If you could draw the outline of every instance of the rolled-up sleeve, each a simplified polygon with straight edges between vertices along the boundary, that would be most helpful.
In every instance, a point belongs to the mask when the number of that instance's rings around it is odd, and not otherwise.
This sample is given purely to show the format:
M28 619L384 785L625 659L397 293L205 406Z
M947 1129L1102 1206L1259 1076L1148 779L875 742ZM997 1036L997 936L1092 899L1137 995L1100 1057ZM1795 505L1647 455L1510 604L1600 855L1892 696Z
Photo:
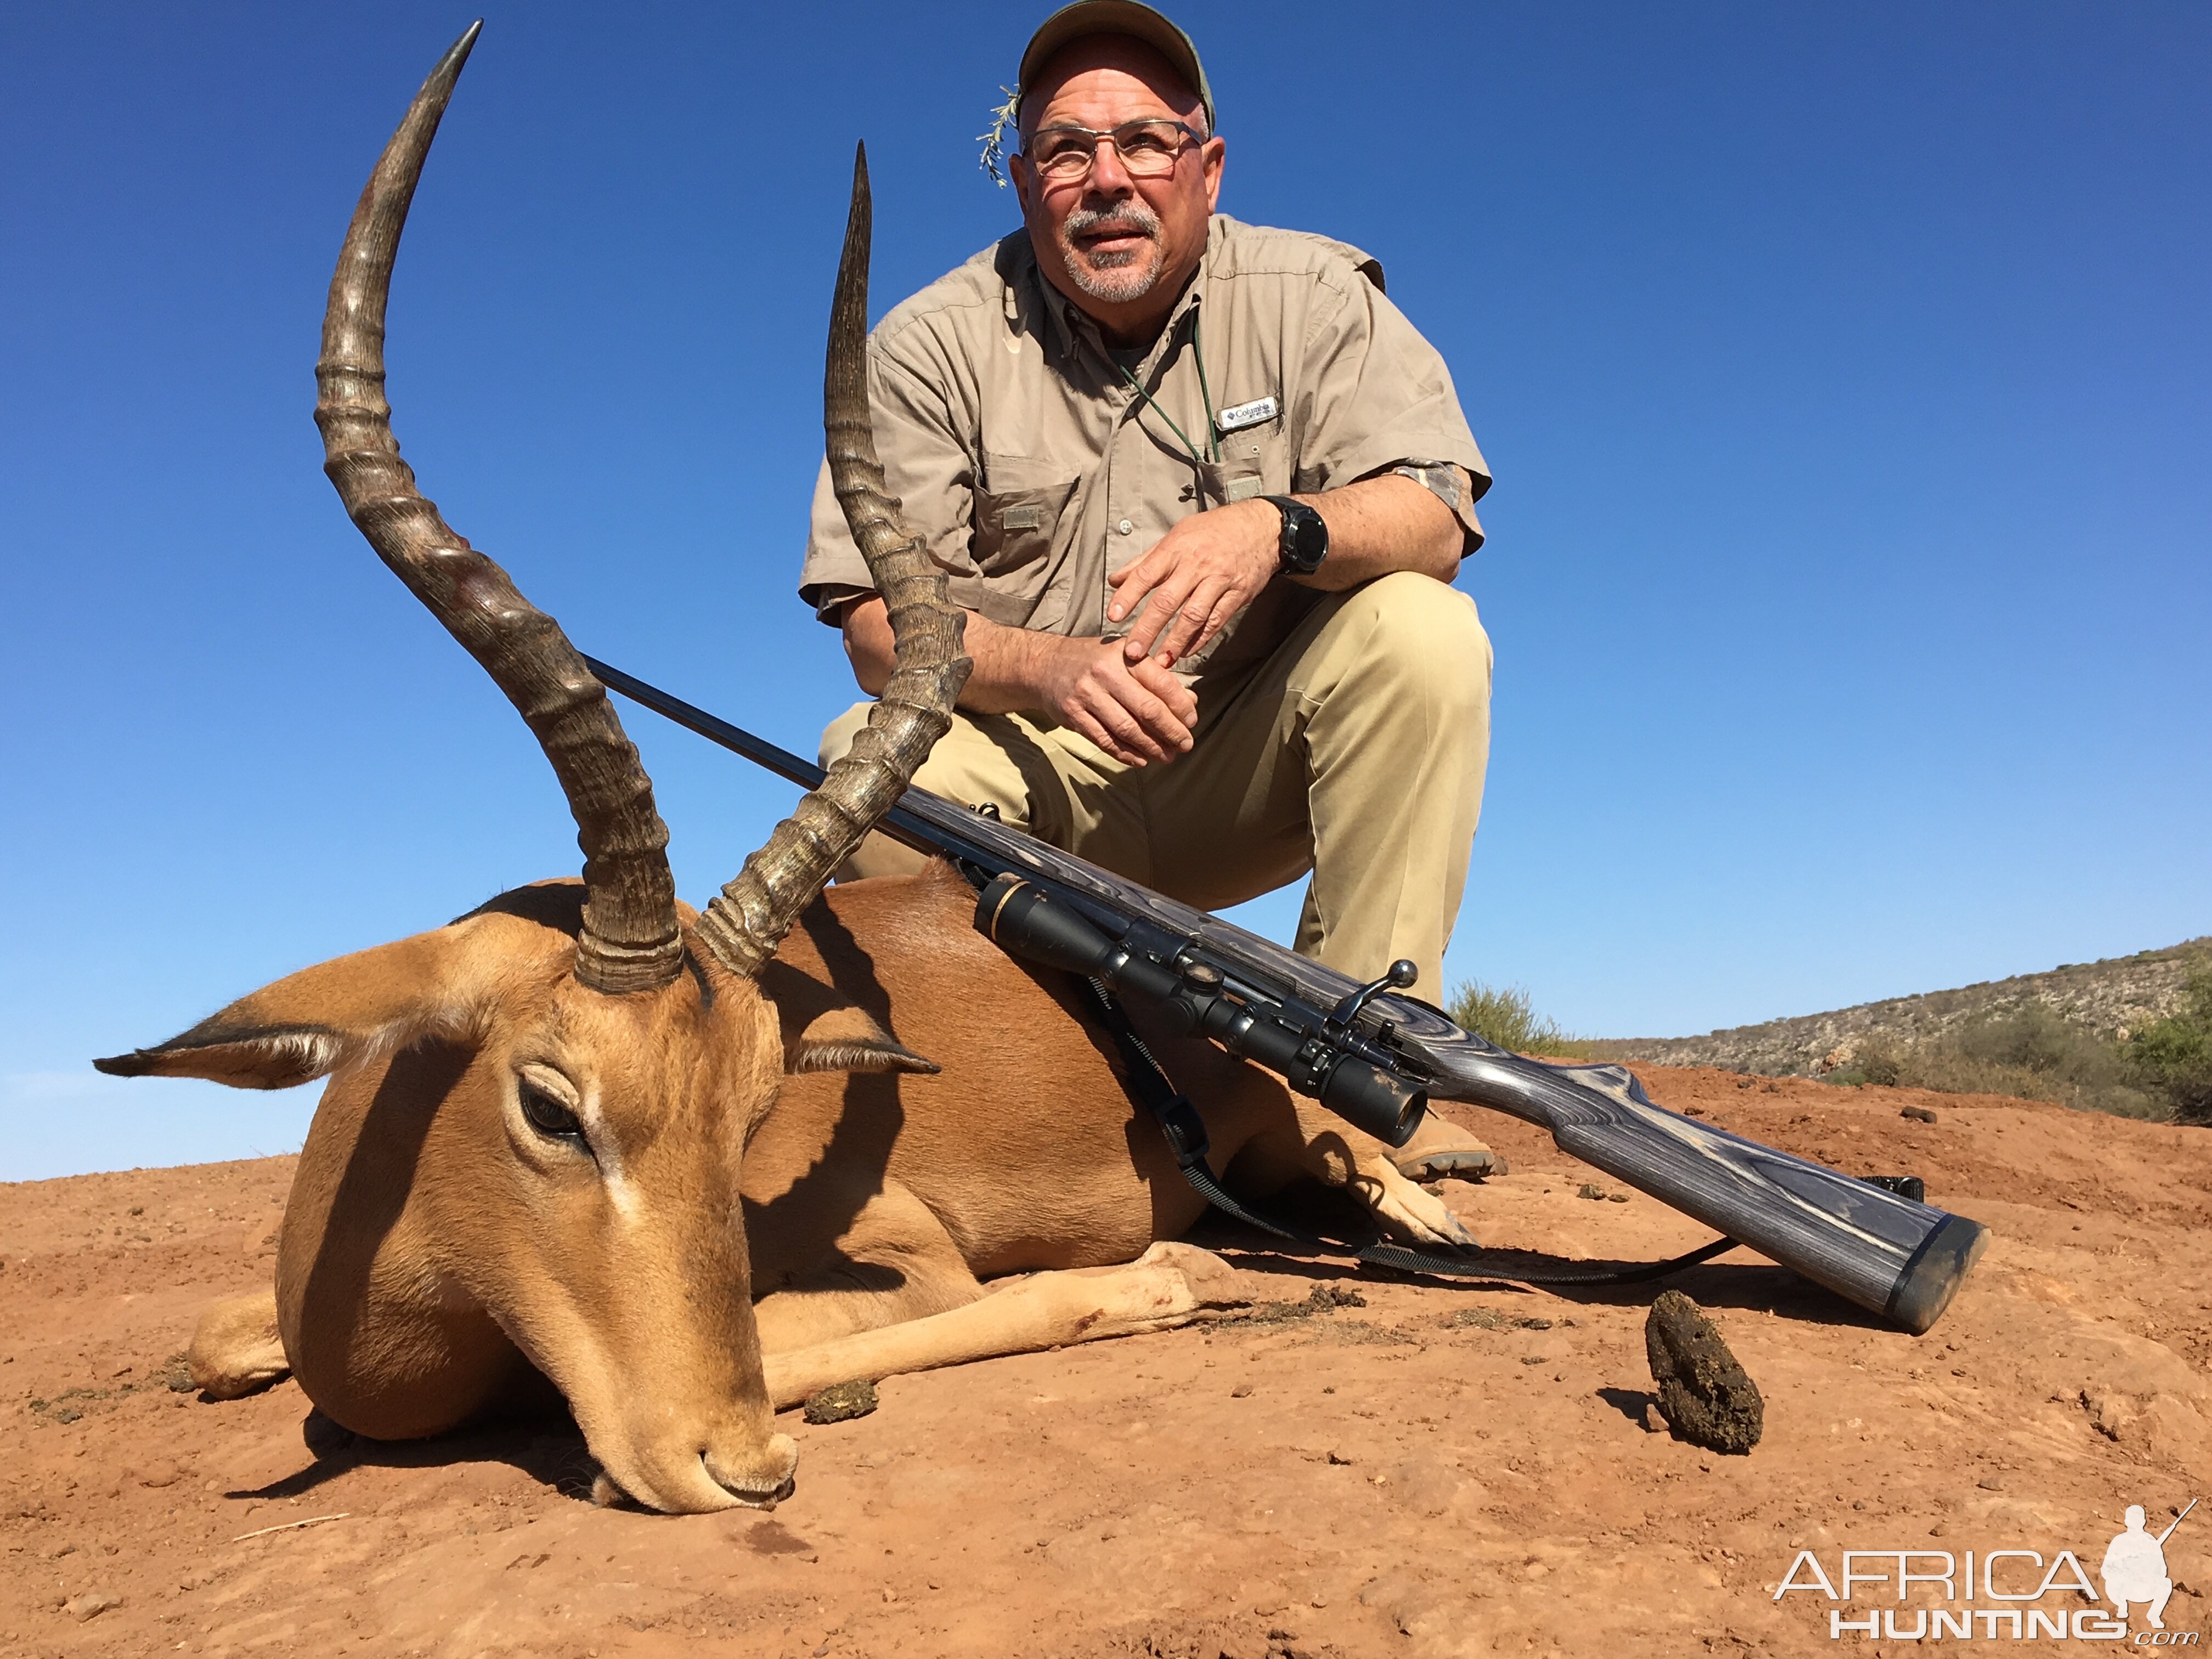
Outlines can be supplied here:
M956 432L945 398L871 339L868 359L873 434L889 491L900 501L906 522L939 565L953 572L968 568L975 474L973 458ZM817 475L798 593L823 623L837 626L844 605L874 590L874 583L846 524L830 483L826 458Z
M1453 507L1466 533L1465 551L1474 552L1484 538L1474 505L1492 483L1489 471L1462 411L1448 368L1440 355L1379 289L1363 278L1350 283L1340 302L1316 317L1305 343L1310 404L1304 414L1296 484L1305 491L1336 488L1402 466L1455 466L1466 471L1472 487Z

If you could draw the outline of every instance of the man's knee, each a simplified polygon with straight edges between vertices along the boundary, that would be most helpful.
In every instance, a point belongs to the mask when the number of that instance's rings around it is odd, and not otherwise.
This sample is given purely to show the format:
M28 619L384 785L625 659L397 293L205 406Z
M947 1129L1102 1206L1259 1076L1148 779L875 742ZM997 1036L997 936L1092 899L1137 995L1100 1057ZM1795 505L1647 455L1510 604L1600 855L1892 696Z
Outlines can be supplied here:
M1491 686L1492 647L1472 599L1457 589L1419 572L1395 572L1376 579L1354 590L1346 601L1364 626L1364 652L1372 666L1431 704L1471 713L1486 711Z
M912 783L967 806L993 805L1006 821L1032 828L1032 791L1038 779L1050 779L1049 769L1002 717L972 717L956 709L946 730L915 769ZM878 703L865 701L852 707L824 729L819 749L820 763L827 769L851 751Z

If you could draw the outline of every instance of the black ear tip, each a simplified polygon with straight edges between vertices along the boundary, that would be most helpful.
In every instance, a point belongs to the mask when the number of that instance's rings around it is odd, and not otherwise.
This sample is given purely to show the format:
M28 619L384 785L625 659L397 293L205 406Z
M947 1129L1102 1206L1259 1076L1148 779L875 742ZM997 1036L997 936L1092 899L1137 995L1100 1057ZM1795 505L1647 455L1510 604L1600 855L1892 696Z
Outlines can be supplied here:
M151 1068L151 1057L141 1050L121 1055L95 1059L91 1062L95 1070L106 1075L124 1077L135 1077L147 1074Z

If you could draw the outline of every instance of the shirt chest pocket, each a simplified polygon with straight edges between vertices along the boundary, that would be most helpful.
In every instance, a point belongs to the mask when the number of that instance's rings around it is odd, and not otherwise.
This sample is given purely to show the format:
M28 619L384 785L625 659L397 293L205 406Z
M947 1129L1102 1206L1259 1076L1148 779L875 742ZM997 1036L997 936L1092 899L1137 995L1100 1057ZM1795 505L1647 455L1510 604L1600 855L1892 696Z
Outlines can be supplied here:
M1200 471L1206 507L1231 504L1263 495L1287 494L1291 490L1288 444L1279 418L1255 428L1234 431L1219 436L1219 460L1206 462Z
M1051 482L1024 476L1025 470L995 465L990 468L991 482L1002 487L974 491L970 554L977 575L972 599L962 599L992 620L1017 627L1048 627L1054 619L1041 613L1048 591L1065 589L1066 554L1073 527L1064 522L1079 481L1070 478Z
M1074 491L1075 480L1042 487L975 492L972 554L979 572L988 577L1006 577L1032 564L1048 561L1055 544L1060 520Z

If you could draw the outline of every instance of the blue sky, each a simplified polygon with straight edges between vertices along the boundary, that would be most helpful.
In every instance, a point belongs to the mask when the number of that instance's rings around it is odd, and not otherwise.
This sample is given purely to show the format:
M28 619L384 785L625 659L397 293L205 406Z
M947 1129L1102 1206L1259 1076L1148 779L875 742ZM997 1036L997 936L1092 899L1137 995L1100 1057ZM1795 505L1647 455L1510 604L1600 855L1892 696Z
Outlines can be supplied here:
M2212 12L2197 4L1270 6L1194 2L1178 10L1206 56L1231 148L1224 206L1243 218L1328 232L1381 257L1395 297L1445 354L1494 471L1488 545L1464 572L1498 650L1490 796L1449 970L1519 985L1574 1030L1672 1035L2121 953L2210 932L2212 271ZM437 6L31 6L0 11L0 636L11 672L0 834L16 943L0 961L0 1179L241 1155L296 1146L313 1098L96 1078L88 1058L162 1038L280 973L442 921L507 885L576 868L573 832L545 764L504 702L366 550L320 475L310 375L331 261L359 185L423 71L473 14ZM1014 210L975 167L975 134L1042 7L537 5L491 12L416 200L391 312L396 427L430 495L585 647L802 750L854 695L839 649L792 594L817 456L820 343L853 139L869 140L877 191L877 312L1007 229ZM791 790L641 713L629 720L656 781L684 893L703 900L790 804ZM1261 926L1286 934L1296 893L1252 907Z

